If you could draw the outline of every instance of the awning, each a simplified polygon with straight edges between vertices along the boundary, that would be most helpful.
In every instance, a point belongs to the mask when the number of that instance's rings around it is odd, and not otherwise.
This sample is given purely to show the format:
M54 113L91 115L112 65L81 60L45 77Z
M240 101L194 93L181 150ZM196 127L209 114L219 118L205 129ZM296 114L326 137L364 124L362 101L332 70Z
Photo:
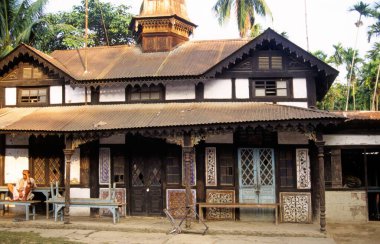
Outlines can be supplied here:
M201 103L175 103L96 105L67 106L39 107L7 108L0 109L0 132L4 133L19 132L43 132L66 133L97 131L128 130L156 128L219 125L236 125L248 123L262 123L263 125L270 122L291 122L316 123L325 121L342 121L344 117L324 111L279 105L249 102L203 102Z

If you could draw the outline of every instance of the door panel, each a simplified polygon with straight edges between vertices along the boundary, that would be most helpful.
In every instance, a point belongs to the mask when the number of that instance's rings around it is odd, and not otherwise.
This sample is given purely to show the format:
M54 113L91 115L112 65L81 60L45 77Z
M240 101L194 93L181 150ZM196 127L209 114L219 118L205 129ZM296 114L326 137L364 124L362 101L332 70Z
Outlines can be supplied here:
M140 156L133 158L132 167L132 174L131 181L132 179L131 211L132 215L161 215L162 211L163 203L162 193L161 170L161 160L157 157L146 157Z
M270 148L240 148L238 151L239 177L239 203L275 203L275 182L274 151ZM240 209L240 218L243 220L265 220L267 215L268 210Z

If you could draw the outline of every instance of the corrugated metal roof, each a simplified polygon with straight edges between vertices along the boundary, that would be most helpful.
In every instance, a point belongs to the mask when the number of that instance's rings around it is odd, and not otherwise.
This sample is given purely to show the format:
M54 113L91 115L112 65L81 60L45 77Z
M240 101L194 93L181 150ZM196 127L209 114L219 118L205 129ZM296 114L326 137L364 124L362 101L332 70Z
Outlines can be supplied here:
M225 124L233 124L255 122L263 122L305 120L338 119L342 119L342 117L323 111L278 105L249 102L206 102L204 103L172 103L150 104L129 104L107 105L68 106L58 107L18 108L6 108L0 109L0 131L62 132L71 132L105 130L152 128L158 128L182 126L210 125Z
M69 74L77 80L98 80L107 79L130 78L177 76L189 76L202 75L209 69L249 42L249 40L214 40L212 41L192 41L186 42L169 52L147 53L142 53L140 46L130 46L126 45L107 47L96 47L87 49L88 64L86 73L84 68L85 58L85 49L54 51L51 55L53 58L69 69Z
M343 116L350 120L380 120L380 111L339 111L335 111L331 113L333 113L338 115Z

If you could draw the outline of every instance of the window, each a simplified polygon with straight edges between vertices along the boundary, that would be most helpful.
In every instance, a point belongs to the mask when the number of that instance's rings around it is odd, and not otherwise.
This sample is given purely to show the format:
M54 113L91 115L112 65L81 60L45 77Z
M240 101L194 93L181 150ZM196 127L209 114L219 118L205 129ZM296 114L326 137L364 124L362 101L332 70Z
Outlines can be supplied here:
M46 86L45 88L19 88L19 97L18 99L20 104L46 104L48 101L48 94Z
M25 79L37 79L42 78L42 73L40 69L36 67L24 67L22 70L22 78Z
M219 159L220 167L220 185L225 186L233 186L234 184L234 179L233 164L233 160L231 156L229 155L221 155Z
M129 88L127 91L127 96L129 101L148 101L159 100L163 99L163 86L151 86L150 87L146 86Z
M288 149L281 149L279 153L279 158L280 178L280 186L283 187L295 187L294 167L294 163L295 161L293 157L293 151Z
M275 96L280 97L284 97L288 96L288 81L284 80L271 80L267 81L254 81L254 93L253 93L255 97L273 97Z
M261 56L259 57L258 58L258 69L261 70L282 70L283 68L282 56Z
M180 173L180 168L179 159L176 157L167 157L166 160L166 168L167 180L167 184L176 184L176 185L180 184L180 178L181 180Z

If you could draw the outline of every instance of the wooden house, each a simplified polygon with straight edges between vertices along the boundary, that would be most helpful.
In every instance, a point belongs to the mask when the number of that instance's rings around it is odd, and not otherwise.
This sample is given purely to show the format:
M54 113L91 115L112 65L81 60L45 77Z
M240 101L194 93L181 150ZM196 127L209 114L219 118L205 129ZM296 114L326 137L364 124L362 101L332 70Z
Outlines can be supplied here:
M15 182L22 169L29 168L38 185L47 186L58 180L63 186L65 173L70 179L65 185L73 197L107 197L109 184L116 183L118 200L127 203L124 215L161 216L163 208L180 209L185 205L185 185L191 188L192 204L197 202L280 203L282 222L307 223L320 220L321 230L325 230L325 201L324 174L325 131L332 130L345 120L344 116L316 109L316 102L322 99L338 74L336 70L269 28L254 39L190 41L189 37L196 25L189 20L183 0L145 0L140 15L133 19L131 26L139 37L138 45L99 47L75 50L58 50L48 55L23 43L0 61L0 185ZM206 213L209 219L251 219L264 221L273 218L269 211L211 209ZM174 215L181 215L179 209Z

